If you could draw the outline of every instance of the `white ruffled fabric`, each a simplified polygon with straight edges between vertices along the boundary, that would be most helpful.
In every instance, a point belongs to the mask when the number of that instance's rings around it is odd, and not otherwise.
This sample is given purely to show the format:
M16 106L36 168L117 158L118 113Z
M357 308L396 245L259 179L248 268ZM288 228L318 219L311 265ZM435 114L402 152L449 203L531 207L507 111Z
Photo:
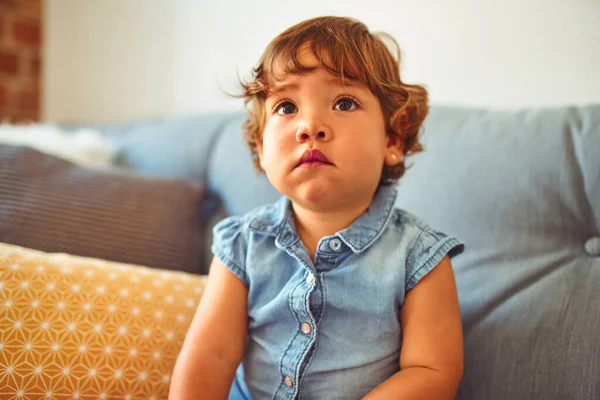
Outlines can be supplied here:
M0 124L0 143L9 145L30 147L42 152L64 159L80 166L96 168L108 168L112 166L116 150L114 145L97 131L89 128L83 128L72 132L63 130L56 126L36 124L22 125Z

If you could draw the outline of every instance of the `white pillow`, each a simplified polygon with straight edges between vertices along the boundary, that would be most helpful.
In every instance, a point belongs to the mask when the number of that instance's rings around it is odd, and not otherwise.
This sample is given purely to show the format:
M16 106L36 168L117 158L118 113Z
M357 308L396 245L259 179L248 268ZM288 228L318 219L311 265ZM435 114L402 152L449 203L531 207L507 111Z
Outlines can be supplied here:
M109 140L103 137L98 131L88 128L83 128L72 132L68 132L52 125L33 124L29 125L20 125L0 124L0 143L17 146L23 146L30 147L42 152L55 156L85 167L106 168L112 165L116 149Z

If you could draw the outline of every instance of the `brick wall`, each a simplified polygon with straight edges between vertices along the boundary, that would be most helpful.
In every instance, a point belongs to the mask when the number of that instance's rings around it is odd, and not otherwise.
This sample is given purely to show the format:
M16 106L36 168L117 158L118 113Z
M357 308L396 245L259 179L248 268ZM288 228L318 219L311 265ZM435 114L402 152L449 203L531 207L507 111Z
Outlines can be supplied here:
M41 14L42 0L0 0L0 122L29 122L38 121L40 117L41 45L42 39Z

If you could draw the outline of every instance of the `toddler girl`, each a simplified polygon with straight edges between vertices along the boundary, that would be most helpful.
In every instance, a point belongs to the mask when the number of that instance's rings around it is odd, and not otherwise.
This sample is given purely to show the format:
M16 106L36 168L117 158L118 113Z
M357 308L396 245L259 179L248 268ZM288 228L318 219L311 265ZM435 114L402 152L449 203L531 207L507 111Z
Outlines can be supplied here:
M417 135L428 110L427 92L422 87L401 82L398 57L393 56L383 40L399 49L391 36L371 34L363 24L349 18L325 17L308 20L286 30L269 44L251 80L243 86L249 113L244 135L256 165L283 196L277 203L256 209L241 217L229 217L214 227L213 259L205 291L174 370L170 399L392 399L454 399L463 371L463 340L455 282L449 256L462 250L461 242L433 229L409 213L395 207L396 189L392 186L405 171L404 156L421 150Z

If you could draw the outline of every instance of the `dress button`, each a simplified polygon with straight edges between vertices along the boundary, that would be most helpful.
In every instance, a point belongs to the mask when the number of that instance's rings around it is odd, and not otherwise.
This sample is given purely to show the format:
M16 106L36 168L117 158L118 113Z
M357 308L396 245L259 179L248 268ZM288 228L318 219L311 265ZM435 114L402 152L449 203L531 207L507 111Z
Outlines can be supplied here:
M342 244L340 240L336 238L333 238L329 243L329 248L330 246L331 250L336 251L340 249Z
M600 237L593 237L589 239L588 239L585 244L584 246L585 250L589 255L594 256L600 256Z
M311 333L312 332L312 328L311 325L305 322L306 323L302 323L301 328L302 332L307 335Z
M309 273L309 274L306 278L305 282L308 284L311 284L315 279L313 274L311 273Z
M284 382L288 387L292 387L294 384L292 380L289 376L285 376L284 381Z

